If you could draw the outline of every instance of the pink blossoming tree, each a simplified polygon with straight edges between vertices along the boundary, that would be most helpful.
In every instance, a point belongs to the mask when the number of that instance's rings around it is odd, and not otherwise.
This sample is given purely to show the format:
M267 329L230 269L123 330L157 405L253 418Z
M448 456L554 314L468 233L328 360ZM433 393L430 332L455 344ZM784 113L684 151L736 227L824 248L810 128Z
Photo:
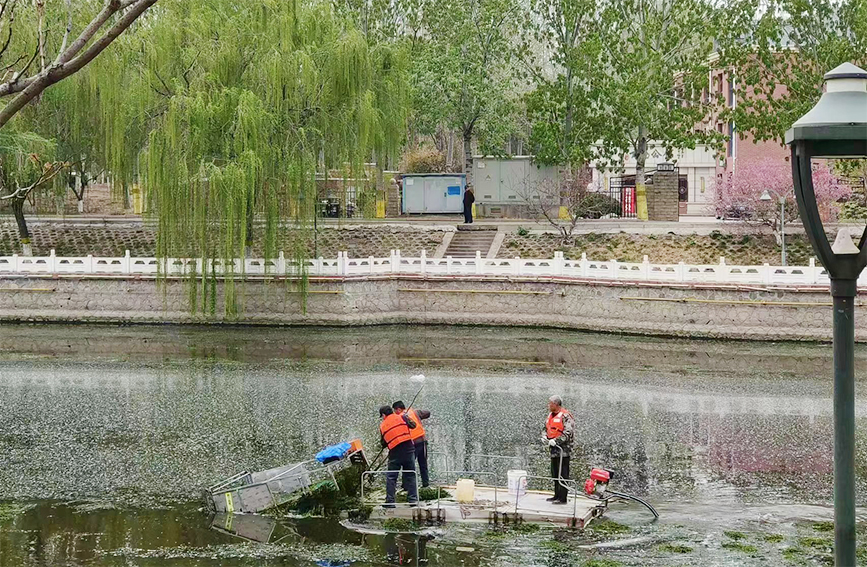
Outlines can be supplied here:
M735 217L746 221L759 223L769 226L779 242L781 238L780 226L781 216L780 198L784 198L786 221L799 219L792 178L791 164L785 160L767 159L759 162L750 163L736 169L735 174L729 174L716 184L713 201L717 216L721 218ZM814 165L813 178L815 191L821 217L824 222L836 222L841 205L851 194L851 187L840 182L832 173L827 164L819 163ZM765 190L770 194L770 200L761 200Z

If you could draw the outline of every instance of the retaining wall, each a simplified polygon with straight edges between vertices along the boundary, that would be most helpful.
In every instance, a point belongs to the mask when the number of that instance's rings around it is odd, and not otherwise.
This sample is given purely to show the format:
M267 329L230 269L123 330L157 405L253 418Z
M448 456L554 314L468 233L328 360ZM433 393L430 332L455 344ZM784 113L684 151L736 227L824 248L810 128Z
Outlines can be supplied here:
M827 289L738 289L715 286L650 285L625 282L585 282L573 280L550 280L396 276L311 279L305 312L302 308L302 294L285 281L253 280L237 284L242 304L241 317L233 320L223 317L223 304L217 304L214 318L190 314L188 285L179 279L159 282L151 278L7 276L0 278L0 321L115 322L146 323L194 323L209 322L278 325L325 325L426 324L535 326L622 333L692 337L774 340L830 340L832 311ZM867 313L856 318L857 340L867 342ZM855 315L861 315L864 302L858 301Z

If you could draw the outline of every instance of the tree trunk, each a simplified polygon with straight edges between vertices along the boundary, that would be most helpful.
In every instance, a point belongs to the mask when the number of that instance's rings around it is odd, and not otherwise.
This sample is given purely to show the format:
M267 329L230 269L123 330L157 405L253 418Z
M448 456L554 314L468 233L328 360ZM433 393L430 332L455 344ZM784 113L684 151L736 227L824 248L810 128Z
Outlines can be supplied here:
M638 219L644 221L648 220L648 212L645 177L645 165L647 154L647 135L644 126L639 126L638 137L635 150L636 168L635 184L636 198L636 211Z
M562 150L567 156L570 155L569 149L570 147L570 139L573 120L573 115L574 111L572 101L572 91L573 91L571 67L567 69L566 80L566 87L567 91L566 96L566 112L563 131L563 141Z
M74 179L75 188L74 192L77 198L78 204L78 213L84 213L84 200L85 182L81 173Z
M452 167L454 160L454 131L449 128L448 135L448 140L446 160L446 171L453 171Z
M19 231L19 237L22 247L22 256L32 256L31 236L29 232L23 210L26 199L12 198L11 206Z
M245 258L249 259L252 258L252 251L254 239L254 206L255 200L252 192L248 193L245 223L246 225L245 245L244 250Z
M122 186L123 196L123 207L125 211L132 208L131 202L129 185L124 181Z
M466 186L473 186L473 159L471 142L472 142L472 129L465 129L463 135L464 166L464 172L466 175Z

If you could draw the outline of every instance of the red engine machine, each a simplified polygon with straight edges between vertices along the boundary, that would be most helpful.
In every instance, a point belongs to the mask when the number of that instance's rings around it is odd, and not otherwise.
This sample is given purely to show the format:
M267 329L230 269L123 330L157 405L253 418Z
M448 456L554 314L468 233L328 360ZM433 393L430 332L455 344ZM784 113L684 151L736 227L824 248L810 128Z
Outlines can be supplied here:
M588 497L595 498L602 500L618 499L631 500L643 505L654 515L654 521L658 519L659 515L652 505L637 497L609 489L609 482L614 476L614 471L600 468L593 468L590 473L590 477L584 482L584 491Z
M589 496L595 496L604 500L608 488L608 484L613 476L613 472L605 469L593 468L590 473L590 478L585 481L584 487L585 493Z

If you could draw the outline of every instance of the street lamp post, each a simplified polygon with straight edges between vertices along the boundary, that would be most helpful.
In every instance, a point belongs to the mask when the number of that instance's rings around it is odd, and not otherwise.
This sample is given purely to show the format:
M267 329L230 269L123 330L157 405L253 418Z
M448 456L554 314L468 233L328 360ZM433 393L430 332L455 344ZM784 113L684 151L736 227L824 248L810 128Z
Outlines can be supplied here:
M779 195L778 199L781 209L781 224L780 228L781 238L781 245L782 249L781 254L781 262L782 266L787 266L787 259L785 237L785 203L786 199L785 195ZM769 190L765 190L760 197L760 200L765 201L771 201L772 199Z
M856 565L854 444L854 301L857 291L857 279L867 263L867 230L863 232L857 247L846 229L840 229L833 244L829 243L819 214L812 178L811 158L867 158L867 72L849 63L845 63L825 75L826 89L816 106L796 122L785 134L785 143L790 146L794 185L800 215L812 247L830 277L833 303L834 403L834 472L835 566L850 567Z

